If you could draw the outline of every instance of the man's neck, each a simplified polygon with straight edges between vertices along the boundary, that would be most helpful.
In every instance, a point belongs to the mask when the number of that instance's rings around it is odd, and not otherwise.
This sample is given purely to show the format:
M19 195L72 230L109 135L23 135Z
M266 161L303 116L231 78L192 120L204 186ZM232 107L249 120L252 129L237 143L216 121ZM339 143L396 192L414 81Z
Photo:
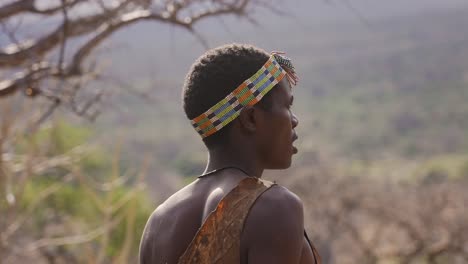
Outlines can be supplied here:
M259 165L255 157L255 151L244 151L234 148L218 148L216 149L209 150L208 160L206 168L204 173L223 168L228 167L235 167L240 169L246 172L249 176L261 178L264 168Z

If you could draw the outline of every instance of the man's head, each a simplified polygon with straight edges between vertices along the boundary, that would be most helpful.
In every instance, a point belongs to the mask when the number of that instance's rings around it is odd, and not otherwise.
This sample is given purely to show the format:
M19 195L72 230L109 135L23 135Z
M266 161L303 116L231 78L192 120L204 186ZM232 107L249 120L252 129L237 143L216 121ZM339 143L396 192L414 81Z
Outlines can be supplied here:
M189 119L193 119L201 114L224 98L242 83L260 69L260 68L268 59L271 56L265 51L250 45L231 44L226 45L210 50L204 54L193 64L186 77L183 93L183 104L186 115ZM221 144L226 141L232 122L216 133L203 139L208 148ZM268 102L268 98L264 98L259 104L266 105Z
M188 118L191 120L197 117L219 102L260 69L270 58L270 54L253 46L248 45L230 44L209 51L203 55L194 63L186 77L183 94L184 109ZM266 151L273 141L268 143L268 139L281 140L288 143L291 150L291 141L295 136L291 128L297 120L288 110L291 97L290 85L285 76L281 81L256 104L252 107L248 106L242 110L239 119L230 123L215 133L203 139L209 150L223 145L229 142L232 128L236 122L248 130L250 114L253 119L255 128L250 135L256 138L255 143L260 145L259 151ZM279 126L271 126L268 120L273 121L276 116L271 114L279 111L282 106L287 107L289 118L288 132L290 134L288 139L275 138L274 133L266 128L277 130ZM284 99L288 102L285 106ZM263 128L258 127L263 124Z

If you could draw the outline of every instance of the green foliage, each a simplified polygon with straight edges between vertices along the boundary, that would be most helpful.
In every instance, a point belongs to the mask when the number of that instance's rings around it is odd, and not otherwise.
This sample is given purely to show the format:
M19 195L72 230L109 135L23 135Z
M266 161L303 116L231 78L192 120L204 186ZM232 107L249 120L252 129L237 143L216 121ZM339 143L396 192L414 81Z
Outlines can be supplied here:
M84 127L74 126L61 119L57 119L51 126L42 129L32 135L29 135L19 142L17 146L18 151L25 151L29 147L29 143L43 144L48 146L46 153L49 155L57 155L64 154L73 148L85 143L91 138L92 134L91 130Z
M126 181L121 181L124 167L117 161L111 162L112 156L104 155L104 150L94 145L73 167L75 168L71 173L73 177L69 178L70 168L55 168L33 177L24 186L20 209L26 211L32 208L30 221L37 237L43 236L44 229L49 226L54 225L65 232L61 236L69 236L81 230L79 234L89 232L94 229L109 225L114 221L118 221L109 230L107 243L100 238L93 239L92 243L100 242L100 250L104 251L107 259L119 257L124 248L131 253L128 257L133 258L138 251L139 240L153 205L149 202L147 193L143 191L140 181L134 176L130 176ZM37 147L45 147L47 156L53 157L60 155L68 154L72 149L87 143L92 133L86 128L73 126L62 121L57 121L54 126L39 131L29 142ZM19 149L26 149L27 141L23 141Z
M172 168L173 166L182 176L189 177L199 175L201 171L202 171L206 161L204 156L202 160L199 155L195 155L191 156L187 155L181 155L176 158L172 164Z
M45 225L47 220L52 214L57 216L70 218L78 222L93 224L101 220L97 217L99 212L98 208L82 186L76 183L62 183L60 179L54 178L49 178L45 175L39 175L27 183L24 190L23 203L22 207L25 209L34 204L39 195L47 190L53 185L60 185L57 191L54 192L41 201L39 206L35 207L33 214L36 229L41 229Z
M110 243L107 249L108 254L111 256L117 256L120 252L126 240L128 239L126 230L128 225L130 225L130 217L134 217L134 223L132 231L132 243L131 252L138 252L139 242L147 220L150 214L154 208L151 207L149 202L147 193L143 192L138 192L126 206L121 209L126 215L121 224L116 227L111 234L110 238ZM116 201L123 198L123 197L129 190L121 189L114 193Z

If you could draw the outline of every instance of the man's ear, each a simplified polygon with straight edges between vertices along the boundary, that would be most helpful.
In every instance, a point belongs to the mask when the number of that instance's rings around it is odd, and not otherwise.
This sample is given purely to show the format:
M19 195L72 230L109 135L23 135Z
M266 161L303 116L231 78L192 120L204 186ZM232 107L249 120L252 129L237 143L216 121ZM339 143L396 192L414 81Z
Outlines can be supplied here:
M242 130L243 130L249 133L252 133L256 131L258 123L258 119L257 114L258 116L257 110L252 106L245 106L241 111L239 117L238 117Z

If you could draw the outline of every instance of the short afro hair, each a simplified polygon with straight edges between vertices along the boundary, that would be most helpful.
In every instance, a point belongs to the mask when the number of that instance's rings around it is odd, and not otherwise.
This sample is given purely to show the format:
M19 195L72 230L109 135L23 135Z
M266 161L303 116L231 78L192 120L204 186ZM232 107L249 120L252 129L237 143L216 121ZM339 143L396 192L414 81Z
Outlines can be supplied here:
M270 54L263 50L251 45L239 44L228 44L208 51L195 61L188 73L185 80L183 91L183 105L185 113L189 120L193 119L203 113L224 98L235 89L243 82L257 72L269 58ZM209 148L219 145L226 141L233 122L231 122L219 131L203 139L205 145ZM256 105L268 110L272 106L268 94Z

